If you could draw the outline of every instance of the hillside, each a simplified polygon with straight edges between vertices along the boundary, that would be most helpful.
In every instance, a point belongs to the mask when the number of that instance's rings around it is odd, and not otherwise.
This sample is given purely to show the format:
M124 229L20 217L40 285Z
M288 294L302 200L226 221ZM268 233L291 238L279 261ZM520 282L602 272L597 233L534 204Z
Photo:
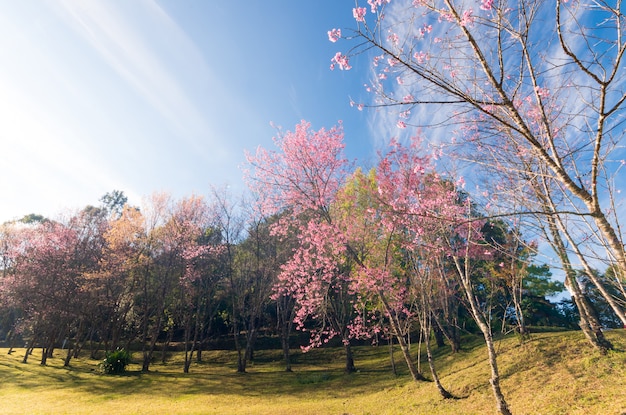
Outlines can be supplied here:
M259 351L247 374L236 374L234 351L206 351L204 363L192 365L191 374L183 375L181 356L173 354L164 365L156 361L150 373L140 374L140 365L131 365L129 373L123 376L104 376L97 373L97 362L86 359L72 360L72 368L62 368L61 351L42 368L34 357L28 364L21 364L22 348L9 356L6 349L0 349L0 400L3 414L154 414L274 414L493 414L495 410L488 382L489 371L484 348L478 340L456 356L439 349L436 360L444 386L460 399L443 401L432 382L412 383L408 377L399 353L395 354L398 377L392 374L388 347L356 347L355 360L359 372L349 375L342 373L342 350L331 348L294 354L294 373L283 372L279 351ZM511 337L497 343L504 392L514 414L626 414L626 330L616 330L607 333L618 349L603 357L588 346L580 332L536 333L533 338L520 346L518 339ZM428 375L426 363L422 363L422 370Z

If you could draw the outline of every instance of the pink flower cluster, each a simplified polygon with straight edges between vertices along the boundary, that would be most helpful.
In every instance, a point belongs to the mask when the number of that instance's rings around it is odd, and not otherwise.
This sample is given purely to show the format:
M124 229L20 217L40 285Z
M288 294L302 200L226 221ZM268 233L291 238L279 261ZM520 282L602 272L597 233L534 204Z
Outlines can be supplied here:
M481 4L480 9L487 11L491 10L493 6L494 0L481 0Z
M469 9L465 11L464 11L462 16L461 23L462 26L471 26L474 22L475 18L473 15L473 9Z
M391 1L389 0L368 0L368 2L367 2L370 6L371 11L372 13L376 13L378 7L380 7L384 4L382 3L388 3Z
M352 68L349 63L349 58L345 55L341 54L341 52L337 52L331 60L330 70L334 70L336 64L337 65L338 65L340 70L349 70Z
M341 29L331 29L331 30L327 32L329 40L334 43L335 42L341 38Z
M367 10L365 7L356 7L358 8L353 8L353 16L357 22L363 22L365 21L365 17Z

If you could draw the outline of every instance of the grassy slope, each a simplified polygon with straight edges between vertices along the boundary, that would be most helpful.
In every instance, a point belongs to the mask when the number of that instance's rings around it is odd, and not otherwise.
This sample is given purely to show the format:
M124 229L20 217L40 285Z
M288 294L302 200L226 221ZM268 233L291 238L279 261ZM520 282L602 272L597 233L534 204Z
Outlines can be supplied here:
M259 351L247 374L235 374L234 353L222 351L206 352L204 363L192 366L190 375L183 374L180 356L173 356L166 365L155 364L149 374L140 374L138 365L131 365L129 374L124 376L102 376L95 371L96 362L85 359L72 361L72 368L63 368L61 356L50 359L47 367L39 367L37 351L28 364L21 364L22 349L9 356L0 348L0 413L5 414L258 414L286 415L299 414L495 414L491 391L488 384L489 371L484 348L478 341L476 347L451 356L440 350L437 363L444 386L463 399L444 401L438 397L434 383L412 383L408 377L399 353L395 356L401 376L391 375L388 347L361 347L354 352L359 373L348 375L342 373L342 351L338 349L315 350L307 354L295 353L294 373L283 373L279 351ZM626 330L607 333L620 351L601 356L589 347L579 332L568 332L537 334L522 346L514 337L498 342L503 389L514 414L626 414Z

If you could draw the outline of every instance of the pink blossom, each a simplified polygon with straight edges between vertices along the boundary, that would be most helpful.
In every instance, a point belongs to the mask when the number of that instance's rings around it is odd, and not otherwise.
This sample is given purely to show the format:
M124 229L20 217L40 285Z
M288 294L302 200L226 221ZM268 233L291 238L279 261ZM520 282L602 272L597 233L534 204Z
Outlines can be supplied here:
M363 22L365 21L365 17L367 10L365 7L356 7L358 8L353 8L353 15L356 21L359 22Z
M404 81L402 77L397 77L396 80L399 85L403 85L404 83Z
M418 51L420 52L416 52L413 56L415 60L416 60L418 64L422 64L428 59L428 55L424 52L422 51Z
M340 53L342 52L337 52L333 58L331 60L331 65L330 67L333 71L335 64L338 65L340 70L349 70L352 68L349 64L349 60L347 56L346 56Z
M330 41L334 43L335 42L339 39L341 38L341 29L333 29L329 31L328 32L328 37Z
M465 11L464 11L462 16L461 23L462 26L471 26L474 22L475 19L473 15L473 11L471 8Z
M451 12L444 10L443 10L439 12L439 16L438 21L441 22L445 21L449 22L453 22L454 20L454 16Z
M392 67L400 63L401 62L397 59L392 57L389 57L387 60L389 66Z
M388 3L391 1L389 0L368 0L368 2L366 2L370 5L371 11L372 13L376 13L378 7L382 6L383 3Z
M405 129L407 126L405 122L400 120L397 123L397 127L403 129Z
M480 9L487 11L491 10L493 5L494 0L481 0L481 4Z
M388 40L395 46L397 46L399 41L399 38L397 34L395 33L390 33L388 37Z
M403 101L406 103L414 101L414 97L410 94L407 95L403 97Z
M540 87L536 87L536 92L539 97L546 98L549 96L549 90L545 88Z

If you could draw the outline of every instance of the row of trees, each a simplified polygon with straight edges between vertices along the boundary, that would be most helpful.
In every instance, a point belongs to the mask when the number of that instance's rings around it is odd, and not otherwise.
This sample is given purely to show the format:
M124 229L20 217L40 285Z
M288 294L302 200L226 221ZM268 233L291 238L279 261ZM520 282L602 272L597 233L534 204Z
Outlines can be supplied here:
M359 339L385 339L398 343L414 381L423 380L410 349L411 334L417 331L425 342L430 371L444 397L451 396L439 381L431 351L431 335L440 346L446 341L454 352L460 348L463 329L484 336L493 372L494 388L499 388L493 333L496 323L504 331L513 326L523 339L527 334L528 319L535 323L569 325L567 307L560 314L544 297L562 291L562 284L550 280L549 268L533 264L537 246L524 240L514 222L486 219L457 180L437 173L418 136L408 145L393 141L370 172L356 168L344 158L342 127L315 131L305 122L275 139L276 150L260 149L249 155L246 176L252 191L246 203L236 203L221 190L215 189L208 201L196 196L175 200L165 194L154 194L140 208L128 205L122 192L106 194L100 207L89 207L54 221L34 215L2 225L0 234L1 282L0 288L1 326L11 340L27 339L29 349L42 346L42 365L60 343L67 349L66 364L87 345L91 352L133 347L141 351L143 371L148 371L158 344L180 343L185 353L185 373L210 340L229 331L238 353L238 371L245 371L261 328L280 336L288 370L292 327L308 333L311 340L303 348L318 347L338 337L345 349L346 371L356 370L351 347ZM583 290L593 278L583 273L576 281ZM608 305L595 290L592 304ZM611 324L615 316L610 311L597 307ZM596 273L594 279L606 278Z
M184 371L188 371L193 358L209 334L230 323L238 350L244 350L242 344L252 344L262 315L269 300L273 282L271 273L277 269L277 250L267 232L267 224L248 217L246 224L221 197L209 204L202 198L193 196L176 201L163 194L155 194L140 208L127 205L123 192L114 192L105 196L101 207L88 207L63 219L49 220L36 215L29 215L20 221L4 224L0 233L2 266L0 300L2 329L11 344L20 339L28 339L28 349L43 346L42 365L61 342L67 350L66 364L88 343L94 356L100 347L111 350L136 344L142 352L144 372L149 369L158 340L167 342L173 339L183 343L186 357ZM240 370L244 372L247 355L240 355ZM248 335L247 342L241 343L240 332ZM245 229L247 238L241 236Z

